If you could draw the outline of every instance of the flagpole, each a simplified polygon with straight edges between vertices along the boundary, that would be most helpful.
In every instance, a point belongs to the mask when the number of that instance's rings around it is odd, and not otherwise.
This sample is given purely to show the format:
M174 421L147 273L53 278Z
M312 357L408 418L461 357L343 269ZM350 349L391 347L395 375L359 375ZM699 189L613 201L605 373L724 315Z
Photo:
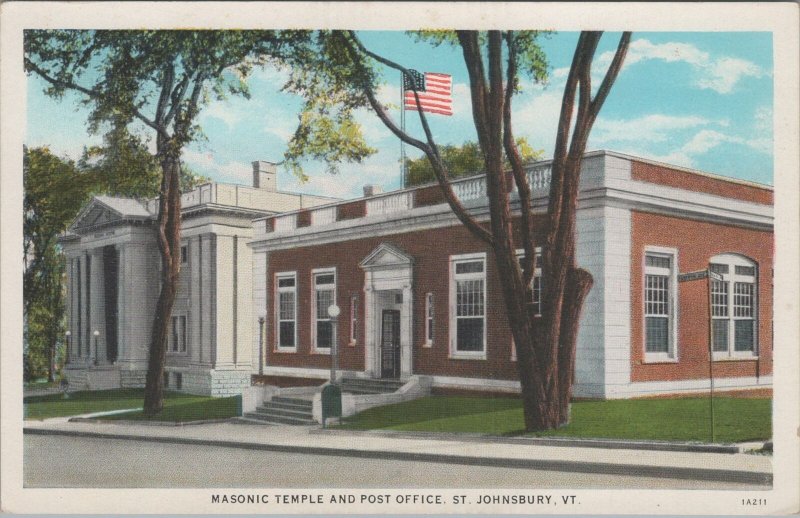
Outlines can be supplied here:
M404 90L405 79L402 70L400 74L401 95L400 100L401 122L401 128L404 134L406 130L405 123ZM400 139L401 155L401 162L400 166L401 172L401 189L405 189L406 177L406 169L405 146L404 140Z

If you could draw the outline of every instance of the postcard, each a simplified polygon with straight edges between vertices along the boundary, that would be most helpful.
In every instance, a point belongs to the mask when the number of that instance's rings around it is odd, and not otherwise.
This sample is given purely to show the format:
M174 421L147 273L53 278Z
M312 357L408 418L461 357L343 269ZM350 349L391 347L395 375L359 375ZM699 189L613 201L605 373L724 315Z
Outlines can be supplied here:
M798 281L800 96L797 4L315 2L6 2L0 8L2 87L0 206L2 213L2 509L8 513L415 514L788 514L800 511Z

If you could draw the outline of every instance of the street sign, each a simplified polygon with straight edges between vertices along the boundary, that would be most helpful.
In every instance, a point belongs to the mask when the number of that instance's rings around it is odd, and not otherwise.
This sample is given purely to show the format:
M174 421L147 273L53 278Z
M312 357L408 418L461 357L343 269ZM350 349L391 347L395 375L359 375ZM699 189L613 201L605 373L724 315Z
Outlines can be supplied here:
M723 280L722 276L706 269L702 270L684 273L678 275L678 282L684 282L705 279L709 277L713 280L721 281Z

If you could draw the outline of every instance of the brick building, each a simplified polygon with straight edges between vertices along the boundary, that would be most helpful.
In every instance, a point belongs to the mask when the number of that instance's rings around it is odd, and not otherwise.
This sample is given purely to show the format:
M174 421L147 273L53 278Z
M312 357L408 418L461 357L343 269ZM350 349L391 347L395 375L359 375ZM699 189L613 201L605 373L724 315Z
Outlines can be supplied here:
M365 197L267 215L253 221L252 315L264 317L263 343L258 322L253 318L252 371L304 383L329 377L334 327L325 309L334 302L342 309L336 328L339 367L350 376L408 379L412 375L429 375L434 389L518 391L514 348L506 319L497 275L490 251L458 222L435 185L384 193L365 188ZM594 286L587 299L580 326L576 365L576 397L617 398L708 390L710 368L718 389L749 389L771 387L772 347L773 191L767 186L720 177L603 150L585 155L578 212L578 262L594 276ZM478 220L489 220L483 175L454 181L454 191ZM545 213L550 170L546 161L528 166L535 212ZM708 269L716 280L693 280L680 274ZM713 361L710 366L708 341L712 339Z

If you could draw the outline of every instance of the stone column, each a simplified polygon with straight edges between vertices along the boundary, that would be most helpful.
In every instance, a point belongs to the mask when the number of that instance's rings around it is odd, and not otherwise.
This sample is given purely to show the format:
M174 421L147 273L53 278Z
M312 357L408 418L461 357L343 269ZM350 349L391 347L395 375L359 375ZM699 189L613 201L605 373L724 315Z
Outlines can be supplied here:
M79 348L80 354L84 363L89 363L89 356L91 333L89 329L91 325L90 316L88 305L90 303L89 286L89 277L91 273L89 264L91 256L87 253L78 259L80 267L80 274L77 279L80 284L80 325L76 344Z
M404 284L402 289L403 299L400 322L401 364L401 370L400 374L403 379L410 377L412 373L412 359L413 313L413 305L411 284Z
M117 362L125 362L128 358L129 338L128 340L126 322L128 317L126 303L128 295L127 276L127 272L125 267L126 255L126 246L119 243L116 247L118 267L117 270L117 281L118 285L117 294Z
M366 271L365 275L366 279L364 291L364 306L365 316L364 320L365 332L365 373L369 376L376 377L375 366L376 358L375 327L375 293L371 285L371 273Z
M188 238L188 243L190 271L190 277L189 282L190 290L189 315L188 319L190 323L187 336L190 358L190 363L196 365L201 363L202 331L203 320L201 310L203 302L202 293L201 236L197 236Z
M216 259L214 263L216 267L215 298L217 302L215 317L216 321L216 349L214 357L215 363L215 368L221 368L230 367L235 361L234 352L236 333L235 323L236 315L236 280L235 276L236 266L234 261L235 255L234 243L235 239L230 236L216 235Z
M96 248L91 250L90 305L89 309L91 317L91 326L89 330L91 345L90 350L93 363L102 364L107 363L105 346L106 342L105 315L105 304L104 265L102 248ZM94 332L95 330L99 331L99 336L95 339Z

